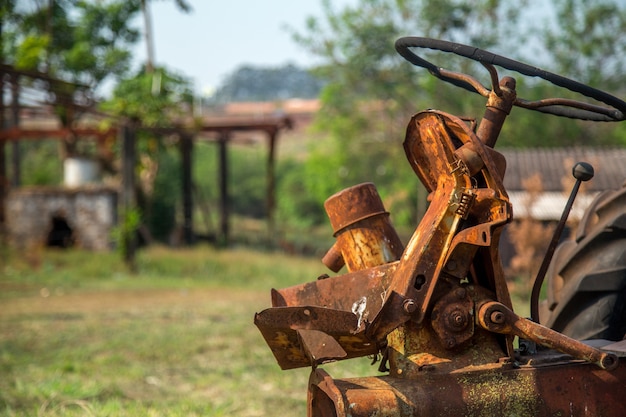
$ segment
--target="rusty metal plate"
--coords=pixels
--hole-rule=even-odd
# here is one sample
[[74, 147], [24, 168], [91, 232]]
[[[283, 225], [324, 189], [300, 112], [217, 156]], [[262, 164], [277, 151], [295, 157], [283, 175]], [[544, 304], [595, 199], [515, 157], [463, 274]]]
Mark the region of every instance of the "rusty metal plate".
[[272, 307], [311, 305], [346, 311], [351, 311], [355, 307], [355, 303], [364, 304], [363, 317], [367, 319], [372, 317], [379, 311], [392, 275], [399, 262], [394, 262], [362, 270], [318, 280], [278, 290], [272, 289]]
[[[396, 262], [342, 275], [319, 280], [279, 290], [272, 290], [272, 304], [274, 308], [267, 309], [255, 315], [255, 322], [272, 351], [282, 369], [289, 369], [315, 365], [333, 360], [339, 360], [375, 354], [378, 350], [377, 346], [365, 336], [364, 331], [369, 319], [377, 314], [381, 307], [392, 274], [397, 266]], [[315, 341], [310, 333], [301, 330], [314, 330], [320, 340]]]
[[[254, 322], [259, 329], [282, 369], [291, 369], [301, 367], [312, 366], [329, 361], [365, 356], [377, 353], [378, 347], [365, 337], [364, 323], [360, 317], [355, 313], [313, 306], [302, 306], [300, 307], [279, 307], [267, 309], [256, 314]], [[308, 331], [315, 330], [318, 338], [326, 340], [321, 343], [313, 340], [310, 333], [300, 331]]]

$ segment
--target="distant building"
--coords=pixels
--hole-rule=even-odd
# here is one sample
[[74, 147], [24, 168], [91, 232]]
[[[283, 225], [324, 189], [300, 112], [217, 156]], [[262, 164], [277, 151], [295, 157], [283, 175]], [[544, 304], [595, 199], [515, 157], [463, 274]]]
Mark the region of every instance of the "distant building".
[[[572, 169], [576, 162], [589, 162], [594, 168], [595, 174], [593, 178], [582, 186], [570, 216], [575, 219], [579, 219], [586, 208], [597, 194], [601, 191], [620, 188], [626, 180], [626, 149], [618, 148], [595, 148], [574, 147], [564, 148], [498, 149], [506, 157], [507, 165], [504, 183], [513, 206], [514, 219], [529, 216], [537, 220], [558, 221], [575, 181], [572, 175]], [[524, 185], [524, 181], [536, 175], [540, 178], [542, 191], [534, 198], [531, 192]]]
[[285, 100], [266, 102], [239, 102], [227, 103], [221, 107], [220, 113], [225, 116], [232, 116], [265, 117], [269, 115], [282, 115], [289, 116], [293, 123], [295, 129], [301, 129], [307, 127], [312, 121], [315, 114], [320, 108], [320, 101], [317, 99], [285, 99]]
[[[607, 190], [619, 189], [626, 181], [626, 149], [616, 148], [591, 148], [573, 147], [562, 148], [498, 149], [507, 159], [507, 167], [504, 179], [504, 184], [513, 207], [513, 222], [528, 218], [547, 223], [555, 223], [559, 221], [575, 181], [572, 175], [572, 168], [578, 162], [589, 162], [594, 168], [595, 175], [590, 181], [583, 183], [567, 220], [580, 220], [586, 210], [598, 193]], [[500, 240], [500, 253], [504, 266], [508, 267], [515, 254], [513, 241], [506, 226]], [[567, 225], [561, 237], [566, 240], [570, 235]]]

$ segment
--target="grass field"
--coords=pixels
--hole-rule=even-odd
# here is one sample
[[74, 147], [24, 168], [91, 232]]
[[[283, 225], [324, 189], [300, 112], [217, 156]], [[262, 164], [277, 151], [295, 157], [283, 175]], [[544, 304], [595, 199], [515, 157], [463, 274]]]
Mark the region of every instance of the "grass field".
[[[139, 252], [137, 274], [129, 274], [116, 253], [35, 250], [20, 254], [0, 249], [0, 416], [305, 416], [308, 369], [281, 371], [253, 322], [254, 313], [270, 306], [269, 290], [312, 280], [325, 270], [319, 260], [243, 250], [215, 250], [205, 245], [191, 249], [171, 250], [156, 247]], [[365, 358], [325, 367], [334, 376], [371, 375], [376, 372]]]

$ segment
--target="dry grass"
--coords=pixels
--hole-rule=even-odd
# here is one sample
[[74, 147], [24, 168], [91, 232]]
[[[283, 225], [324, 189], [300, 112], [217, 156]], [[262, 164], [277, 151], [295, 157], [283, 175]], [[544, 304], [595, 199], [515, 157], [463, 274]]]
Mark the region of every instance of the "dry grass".
[[[0, 416], [231, 416], [305, 415], [307, 369], [282, 372], [252, 321], [254, 313], [269, 306], [269, 288], [285, 286], [311, 279], [322, 269], [318, 261], [273, 254], [261, 254], [245, 251], [216, 251], [206, 248], [178, 251], [155, 248], [141, 254], [138, 276], [127, 274], [114, 255], [62, 252], [42, 252], [37, 266], [29, 266], [23, 257], [5, 256], [0, 287]], [[366, 361], [330, 367], [334, 375], [373, 374]]]

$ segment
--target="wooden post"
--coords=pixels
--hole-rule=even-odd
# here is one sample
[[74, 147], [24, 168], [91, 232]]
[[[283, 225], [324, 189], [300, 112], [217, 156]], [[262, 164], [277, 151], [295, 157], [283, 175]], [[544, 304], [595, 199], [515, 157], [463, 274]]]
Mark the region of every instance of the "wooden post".
[[194, 243], [193, 221], [193, 184], [192, 171], [193, 137], [186, 133], [180, 135], [180, 146], [182, 170], [181, 182], [182, 182], [183, 218], [183, 240], [186, 245], [190, 245]]
[[[21, 164], [20, 145], [19, 140], [14, 140], [12, 143], [12, 187], [19, 187], [21, 183]], [[12, 117], [11, 124], [13, 128], [19, 127], [19, 77], [16, 73], [11, 76], [12, 110]]]
[[229, 138], [229, 132], [224, 132], [220, 134], [218, 142], [219, 150], [218, 154], [219, 158], [219, 172], [218, 176], [219, 180], [220, 196], [220, 222], [221, 236], [219, 237], [219, 241], [222, 245], [227, 246], [229, 241], [229, 204], [228, 181], [228, 163], [227, 146]]
[[136, 159], [135, 138], [136, 132], [134, 124], [128, 122], [123, 124], [120, 132], [122, 147], [122, 220], [121, 229], [124, 248], [123, 253], [124, 260], [127, 265], [132, 271], [136, 271], [135, 254], [137, 246], [136, 225], [133, 225], [131, 219], [136, 208], [135, 184], [135, 163]]
[[267, 199], [266, 203], [268, 223], [268, 232], [270, 240], [273, 242], [275, 233], [275, 228], [274, 215], [276, 203], [275, 182], [275, 153], [277, 134], [277, 130], [272, 130], [268, 132], [269, 134], [269, 145], [266, 176], [267, 190]]
[[[4, 208], [8, 185], [6, 163], [6, 140], [0, 140], [0, 235], [4, 235], [5, 215]], [[4, 73], [0, 73], [0, 130], [4, 130], [6, 128], [5, 119], [4, 86]], [[0, 236], [1, 239], [4, 236]]]

